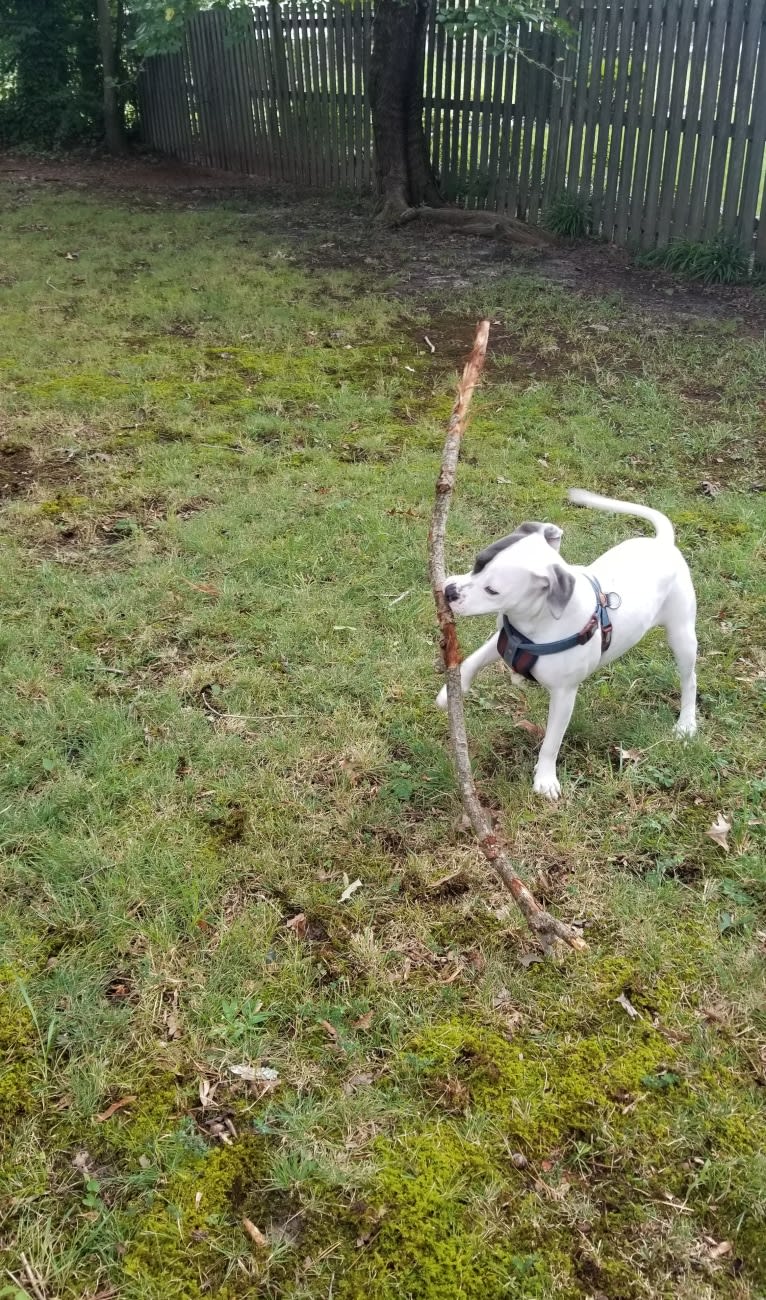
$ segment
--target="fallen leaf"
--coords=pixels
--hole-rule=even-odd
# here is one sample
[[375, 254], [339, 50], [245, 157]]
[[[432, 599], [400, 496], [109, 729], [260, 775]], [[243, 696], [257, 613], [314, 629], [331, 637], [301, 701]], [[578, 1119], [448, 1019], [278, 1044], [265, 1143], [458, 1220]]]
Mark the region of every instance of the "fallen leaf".
[[95, 1116], [95, 1122], [102, 1123], [108, 1120], [117, 1112], [121, 1109], [135, 1102], [138, 1099], [133, 1095], [129, 1095], [118, 1100], [113, 1103], [103, 1112]]
[[353, 1022], [352, 1027], [357, 1030], [365, 1031], [370, 1029], [374, 1018], [374, 1011], [370, 1010]]
[[336, 1027], [326, 1020], [321, 1020], [318, 1024], [323, 1028], [330, 1039], [337, 1045], [339, 1041], [338, 1031]]
[[184, 584], [195, 591], [215, 597], [220, 597], [220, 590], [214, 585], [205, 583], [196, 583], [186, 579], [182, 578]]
[[621, 993], [615, 1000], [627, 1013], [631, 1019], [640, 1018], [640, 1014], [627, 997], [625, 993]]
[[229, 1071], [236, 1076], [247, 1082], [261, 1082], [276, 1083], [279, 1079], [279, 1075], [277, 1071], [269, 1067], [255, 1067], [244, 1064], [230, 1066]]
[[286, 922], [286, 929], [290, 930], [298, 939], [303, 939], [306, 937], [308, 925], [305, 913], [299, 913]]
[[342, 1089], [345, 1095], [349, 1095], [360, 1088], [366, 1087], [372, 1084], [374, 1076], [370, 1073], [357, 1073], [350, 1076], [345, 1082]]
[[712, 1260], [717, 1260], [728, 1254], [732, 1251], [732, 1241], [725, 1240], [713, 1245], [709, 1250], [708, 1257]]
[[527, 970], [532, 964], [539, 964], [543, 962], [543, 957], [535, 953], [524, 953], [518, 956], [518, 963]]
[[731, 824], [720, 812], [710, 828], [704, 833], [715, 842], [727, 853], [729, 852], [728, 835], [732, 829]]
[[168, 1014], [166, 1020], [166, 1035], [168, 1040], [173, 1040], [180, 1037], [180, 1027], [177, 1015], [173, 1009]]
[[268, 1239], [259, 1228], [254, 1225], [251, 1220], [245, 1217], [242, 1221], [242, 1225], [245, 1232], [257, 1248], [262, 1249], [268, 1248], [269, 1244]]
[[214, 1095], [218, 1085], [217, 1083], [212, 1083], [208, 1080], [204, 1078], [200, 1078], [199, 1083], [199, 1096], [202, 1109], [204, 1110], [213, 1103]]
[[517, 719], [515, 725], [519, 728], [537, 739], [543, 739], [545, 735], [545, 728], [526, 719]]
[[618, 760], [620, 769], [630, 763], [638, 763], [642, 757], [642, 752], [637, 749], [626, 749], [616, 745], [612, 751]]
[[362, 885], [361, 879], [358, 879], [347, 885], [340, 897], [339, 902], [342, 903], [348, 900]]

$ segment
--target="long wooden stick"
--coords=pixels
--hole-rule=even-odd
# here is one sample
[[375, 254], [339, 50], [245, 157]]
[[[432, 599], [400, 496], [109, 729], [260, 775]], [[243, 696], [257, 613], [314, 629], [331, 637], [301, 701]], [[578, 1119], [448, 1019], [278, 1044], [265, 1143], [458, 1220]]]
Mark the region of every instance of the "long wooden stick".
[[587, 945], [576, 929], [556, 919], [540, 906], [515, 870], [493, 831], [490, 819], [479, 798], [473, 778], [468, 745], [460, 677], [460, 653], [454, 617], [444, 594], [446, 526], [454, 487], [460, 448], [470, 402], [483, 368], [489, 335], [489, 320], [483, 320], [478, 325], [473, 348], [458, 386], [457, 398], [448, 424], [428, 541], [430, 577], [441, 635], [441, 648], [446, 677], [449, 729], [462, 803], [486, 859], [510, 892], [546, 953], [553, 951], [560, 940], [577, 950], [587, 950]]

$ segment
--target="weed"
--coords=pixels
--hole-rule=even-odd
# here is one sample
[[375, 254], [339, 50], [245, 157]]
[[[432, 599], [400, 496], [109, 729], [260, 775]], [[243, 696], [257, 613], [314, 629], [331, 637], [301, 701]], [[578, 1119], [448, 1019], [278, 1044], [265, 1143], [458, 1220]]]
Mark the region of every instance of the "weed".
[[666, 247], [647, 252], [639, 259], [644, 265], [660, 267], [691, 280], [698, 280], [705, 284], [736, 284], [745, 281], [750, 273], [750, 256], [736, 237], [722, 232], [711, 239], [704, 241], [677, 239], [670, 242]]
[[544, 223], [549, 230], [565, 239], [575, 239], [582, 238], [587, 234], [591, 219], [591, 201], [589, 196], [583, 194], [564, 191], [553, 200], [544, 215]]

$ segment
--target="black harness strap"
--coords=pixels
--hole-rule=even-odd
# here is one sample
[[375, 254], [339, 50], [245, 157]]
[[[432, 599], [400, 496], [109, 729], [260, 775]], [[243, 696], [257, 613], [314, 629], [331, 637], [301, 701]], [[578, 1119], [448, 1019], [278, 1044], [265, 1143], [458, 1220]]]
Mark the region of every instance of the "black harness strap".
[[498, 638], [497, 649], [505, 663], [515, 672], [534, 681], [533, 670], [538, 657], [558, 653], [587, 643], [599, 627], [601, 634], [601, 654], [605, 653], [610, 647], [612, 635], [612, 626], [609, 616], [610, 609], [619, 608], [620, 598], [614, 593], [603, 593], [597, 579], [589, 576], [596, 598], [596, 607], [594, 613], [580, 632], [558, 641], [545, 643], [534, 643], [515, 628], [505, 615]]

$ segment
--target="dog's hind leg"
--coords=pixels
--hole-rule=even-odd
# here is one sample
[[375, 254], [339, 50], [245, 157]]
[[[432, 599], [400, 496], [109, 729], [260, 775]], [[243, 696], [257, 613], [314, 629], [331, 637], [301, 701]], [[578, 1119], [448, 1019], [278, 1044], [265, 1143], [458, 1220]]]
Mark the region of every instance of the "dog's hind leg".
[[[465, 697], [476, 675], [485, 667], [500, 658], [497, 648], [498, 635], [496, 631], [489, 640], [462, 663], [460, 667], [462, 692]], [[447, 709], [447, 691], [445, 685], [438, 694], [436, 701], [437, 706], [442, 709]]]
[[696, 601], [693, 589], [690, 582], [689, 589], [678, 593], [673, 609], [663, 621], [669, 644], [678, 668], [681, 686], [681, 706], [678, 720], [673, 729], [677, 736], [693, 736], [697, 730], [696, 713], [696, 696], [697, 688], [696, 671], [697, 641], [695, 629]]

